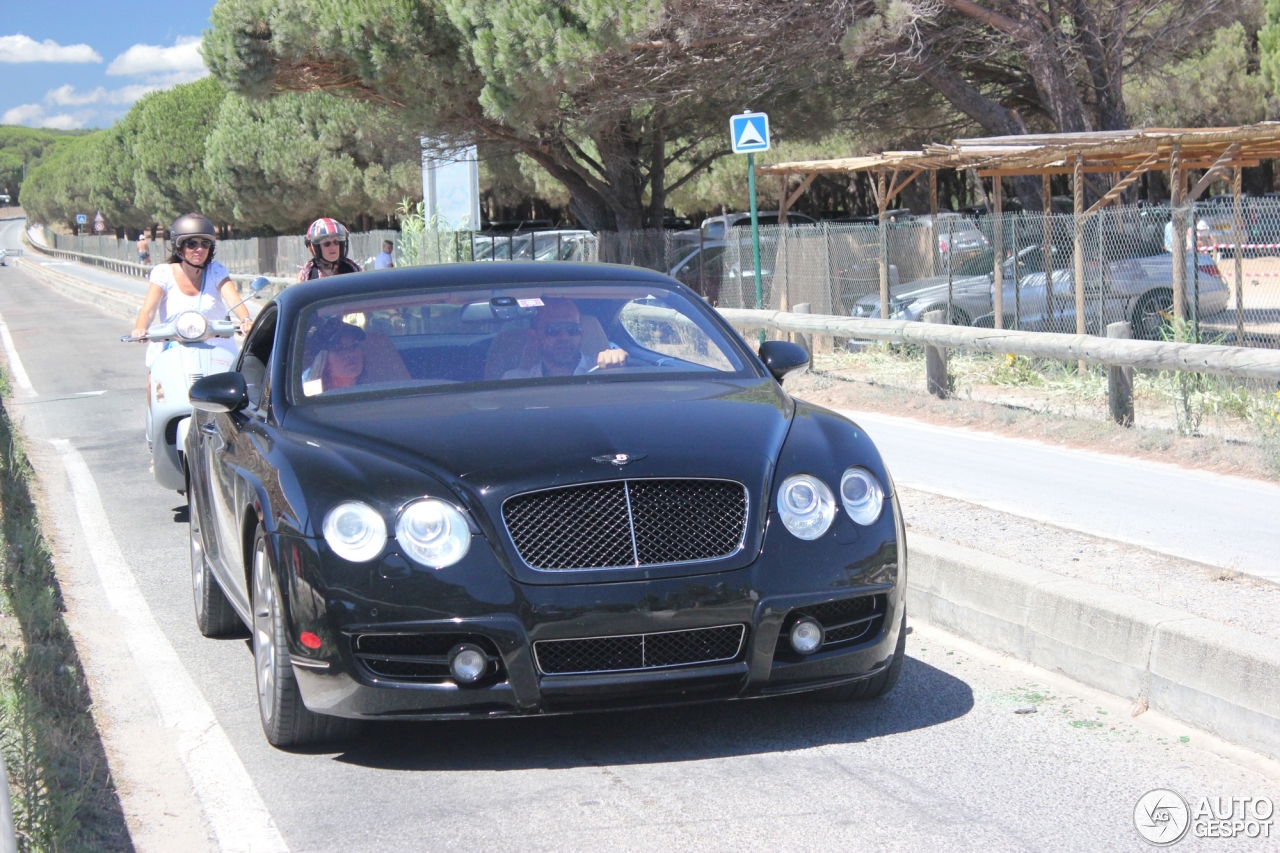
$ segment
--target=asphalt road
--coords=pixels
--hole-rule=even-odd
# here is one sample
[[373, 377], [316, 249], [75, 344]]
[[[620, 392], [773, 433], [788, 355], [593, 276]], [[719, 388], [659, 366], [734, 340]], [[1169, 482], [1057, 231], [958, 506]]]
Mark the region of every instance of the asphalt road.
[[[919, 626], [908, 640], [908, 658], [898, 690], [876, 704], [827, 705], [791, 699], [573, 717], [425, 724], [382, 724], [340, 747], [291, 753], [269, 748], [259, 731], [251, 656], [243, 640], [208, 641], [197, 634], [191, 610], [184, 500], [157, 487], [148, 475], [144, 437], [142, 348], [117, 343], [128, 323], [69, 300], [11, 267], [0, 269], [0, 308], [33, 389], [5, 400], [34, 445], [65, 438], [87, 464], [121, 555], [160, 631], [216, 719], [289, 849], [296, 851], [498, 850], [957, 850], [1008, 851], [1147, 850], [1131, 823], [1137, 798], [1155, 787], [1170, 787], [1186, 796], [1267, 796], [1280, 800], [1280, 768], [1215, 747], [1211, 739], [1148, 714], [1132, 719], [1119, 701]], [[1186, 839], [1179, 850], [1275, 850], [1277, 841]]]
[[982, 432], [933, 425], [877, 413], [847, 412], [877, 442], [897, 482], [911, 487], [1177, 556], [1280, 581], [1280, 485], [1149, 461], [1059, 447]]

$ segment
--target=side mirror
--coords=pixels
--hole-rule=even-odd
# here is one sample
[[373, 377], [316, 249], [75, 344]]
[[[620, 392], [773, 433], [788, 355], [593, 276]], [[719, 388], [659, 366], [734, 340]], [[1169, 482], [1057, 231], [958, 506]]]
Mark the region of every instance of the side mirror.
[[203, 377], [192, 384], [188, 392], [189, 400], [194, 408], [204, 411], [216, 413], [233, 413], [249, 405], [246, 380], [241, 373], [232, 371], [213, 374]]
[[249, 285], [250, 292], [255, 295], [256, 295], [271, 284], [268, 278], [264, 276], [258, 276], [251, 281]]
[[759, 348], [759, 356], [769, 371], [778, 381], [782, 381], [784, 377], [794, 372], [807, 370], [810, 360], [809, 354], [803, 347], [786, 341], [764, 341]]

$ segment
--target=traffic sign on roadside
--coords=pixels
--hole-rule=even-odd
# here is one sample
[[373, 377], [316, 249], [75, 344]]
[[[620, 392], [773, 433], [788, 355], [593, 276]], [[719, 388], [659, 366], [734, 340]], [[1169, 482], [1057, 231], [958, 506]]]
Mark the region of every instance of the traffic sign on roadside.
[[730, 122], [731, 146], [733, 153], [752, 153], [770, 150], [769, 126], [767, 113], [748, 112], [732, 116]]
[[76, 214], [76, 222], [78, 225], [82, 225], [86, 224], [88, 220], [86, 214]]
[[95, 216], [93, 226], [93, 230], [96, 232], [101, 232], [105, 230], [105, 222], [99, 210]]

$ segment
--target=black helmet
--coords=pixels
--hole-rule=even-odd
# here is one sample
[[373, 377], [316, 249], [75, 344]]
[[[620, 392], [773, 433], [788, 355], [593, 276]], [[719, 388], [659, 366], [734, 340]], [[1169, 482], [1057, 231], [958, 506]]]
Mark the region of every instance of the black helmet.
[[[216, 229], [212, 222], [205, 216], [195, 213], [188, 213], [175, 220], [170, 229], [170, 236], [173, 246], [173, 252], [170, 259], [171, 263], [182, 263], [181, 249], [182, 245], [187, 239], [199, 237], [207, 239], [216, 244]], [[213, 259], [215, 248], [211, 246], [204, 265], [207, 266]]]

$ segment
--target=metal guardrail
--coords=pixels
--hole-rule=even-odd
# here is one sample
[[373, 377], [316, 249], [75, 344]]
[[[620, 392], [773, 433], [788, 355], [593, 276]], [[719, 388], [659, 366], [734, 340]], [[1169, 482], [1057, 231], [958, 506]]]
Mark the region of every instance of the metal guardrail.
[[1086, 335], [989, 329], [920, 322], [841, 317], [764, 310], [719, 308], [720, 313], [735, 327], [836, 336], [850, 339], [884, 341], [1070, 361], [1082, 361], [1090, 364], [1212, 374], [1241, 378], [1280, 380], [1280, 350], [1173, 342], [1133, 340]]
[[[148, 278], [154, 265], [145, 264], [36, 245], [27, 241], [24, 234], [24, 239], [34, 250], [57, 258], [99, 267], [115, 272], [142, 278]], [[230, 278], [238, 284], [251, 281], [259, 276], [244, 274], [231, 274]], [[295, 283], [293, 279], [281, 277], [266, 277], [274, 285], [287, 285]]]

